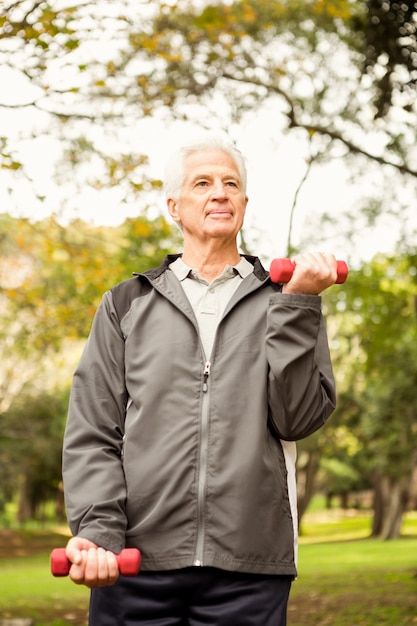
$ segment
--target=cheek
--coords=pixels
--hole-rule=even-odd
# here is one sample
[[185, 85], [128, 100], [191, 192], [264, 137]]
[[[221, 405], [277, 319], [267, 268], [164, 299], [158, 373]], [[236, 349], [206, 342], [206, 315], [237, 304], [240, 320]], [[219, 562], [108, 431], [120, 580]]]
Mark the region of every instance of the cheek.
[[242, 221], [245, 215], [246, 209], [246, 202], [241, 202], [238, 208], [238, 213]]

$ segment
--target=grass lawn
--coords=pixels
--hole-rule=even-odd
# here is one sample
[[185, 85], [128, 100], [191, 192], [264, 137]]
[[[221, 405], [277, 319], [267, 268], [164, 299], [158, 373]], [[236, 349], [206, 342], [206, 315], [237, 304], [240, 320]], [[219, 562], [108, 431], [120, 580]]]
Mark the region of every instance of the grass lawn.
[[[325, 513], [313, 512], [306, 516], [301, 532], [299, 552], [299, 576], [292, 589], [288, 617], [288, 626], [417, 626], [417, 513], [408, 514], [404, 522], [401, 539], [385, 542], [368, 539], [370, 527], [370, 516], [364, 513], [353, 515], [336, 510]], [[49, 572], [49, 555], [52, 548], [65, 545], [66, 535], [49, 531], [20, 531], [0, 530], [0, 618], [31, 617], [37, 626], [86, 626], [86, 621], [89, 591], [85, 588], [76, 586], [65, 578], [54, 579]]]
[[71, 624], [79, 626], [86, 624], [89, 592], [87, 588], [73, 584], [68, 578], [55, 578], [50, 574], [49, 555], [52, 548], [65, 546], [67, 536], [57, 532], [35, 530], [15, 532], [7, 530], [0, 531], [0, 618], [25, 617], [34, 619], [36, 626], [66, 626]]
[[417, 625], [417, 513], [408, 514], [405, 518], [400, 539], [386, 542], [369, 539], [371, 520], [368, 514], [351, 514], [336, 510], [324, 513], [318, 512], [307, 515], [301, 530], [299, 554], [299, 576], [293, 585], [290, 600], [288, 618], [289, 626], [407, 626]]

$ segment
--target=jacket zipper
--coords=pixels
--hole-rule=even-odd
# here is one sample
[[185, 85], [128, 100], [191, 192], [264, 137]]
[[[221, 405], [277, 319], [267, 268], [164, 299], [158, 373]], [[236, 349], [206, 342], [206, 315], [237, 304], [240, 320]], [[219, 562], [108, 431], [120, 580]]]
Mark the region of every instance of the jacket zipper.
[[211, 365], [210, 361], [206, 361], [203, 374], [203, 390], [200, 445], [199, 460], [198, 488], [197, 501], [197, 517], [198, 521], [197, 528], [197, 537], [196, 550], [194, 562], [194, 566], [199, 567], [203, 565], [204, 533], [204, 513], [207, 467], [207, 447], [208, 425], [208, 380], [210, 373]]
[[210, 361], [206, 361], [204, 371], [203, 388], [203, 392], [206, 393], [208, 389], [208, 378], [210, 374], [211, 365]]

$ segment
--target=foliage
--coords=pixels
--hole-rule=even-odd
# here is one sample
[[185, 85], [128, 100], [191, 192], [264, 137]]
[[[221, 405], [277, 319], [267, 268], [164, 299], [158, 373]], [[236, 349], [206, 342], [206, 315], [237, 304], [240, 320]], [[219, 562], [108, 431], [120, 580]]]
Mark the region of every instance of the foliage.
[[[374, 532], [388, 538], [398, 535], [401, 517], [407, 506], [413, 473], [417, 463], [414, 444], [417, 433], [417, 405], [415, 393], [417, 382], [417, 323], [415, 303], [417, 294], [416, 267], [416, 255], [411, 252], [403, 257], [395, 258], [377, 257], [359, 272], [352, 272], [345, 286], [343, 300], [329, 294], [327, 301], [344, 312], [338, 332], [339, 347], [336, 368], [339, 368], [340, 388], [338, 405], [330, 431], [340, 438], [338, 444], [339, 454], [350, 454], [354, 465], [375, 489], [377, 503], [374, 522]], [[390, 527], [383, 528], [383, 520]], [[350, 435], [346, 438], [346, 428]]]
[[408, 467], [413, 450], [412, 442], [417, 433], [417, 406], [414, 392], [417, 382], [417, 322], [415, 306], [417, 287], [415, 267], [416, 257], [411, 255], [405, 258], [376, 259], [365, 268], [357, 278], [353, 277], [347, 289], [347, 310], [351, 311], [355, 321], [349, 332], [352, 341], [359, 337], [362, 350], [366, 356], [361, 368], [354, 364], [353, 385], [355, 389], [362, 388], [362, 401], [357, 408], [356, 418], [352, 415], [351, 425], [360, 414], [361, 441], [365, 446], [362, 452], [367, 458], [367, 466], [370, 474], [382, 469], [395, 475], [402, 474], [401, 467]]
[[414, 442], [417, 434], [417, 405], [415, 391], [417, 380], [416, 256], [413, 247], [396, 257], [377, 256], [358, 271], [351, 270], [343, 289], [333, 288], [323, 295], [338, 391], [337, 408], [325, 427], [313, 436], [299, 444], [299, 484], [303, 490], [300, 499], [301, 518], [314, 489], [306, 490], [305, 485], [313, 483], [315, 489], [319, 485], [329, 497], [333, 494], [347, 497], [347, 493], [371, 488], [374, 492], [374, 513], [372, 533], [383, 538], [397, 537], [400, 531], [402, 517], [408, 506], [412, 506], [411, 493], [417, 462]]
[[178, 250], [180, 232], [161, 217], [148, 219], [144, 216], [129, 220], [117, 228], [92, 227], [78, 220], [65, 227], [52, 218], [37, 222], [0, 215], [0, 305], [3, 311], [0, 329], [0, 344], [3, 349], [3, 366], [0, 378], [0, 417], [2, 421], [0, 440], [0, 471], [2, 475], [0, 506], [14, 497], [19, 498], [19, 515], [21, 519], [39, 514], [39, 506], [54, 493], [59, 496], [62, 437], [66, 413], [69, 367], [75, 366], [73, 353], [79, 354], [78, 344], [87, 337], [95, 310], [103, 293], [117, 282], [131, 277], [133, 271], [142, 271], [158, 264], [166, 253]]
[[[91, 3], [63, 2], [59, 6], [47, 0], [7, 0], [0, 18], [0, 69], [7, 70], [4, 80], [11, 79], [12, 89], [2, 92], [0, 105], [10, 122], [0, 138], [0, 170], [6, 171], [10, 176], [4, 178], [10, 189], [12, 200], [18, 186], [30, 189], [38, 201], [45, 202], [48, 194], [33, 177], [26, 155], [27, 141], [47, 153], [51, 147], [57, 152], [57, 169], [54, 175], [59, 183], [71, 181], [74, 188], [89, 186], [97, 191], [106, 188], [117, 188], [122, 200], [137, 203], [142, 194], [160, 188], [160, 182], [147, 175], [147, 156], [128, 145], [127, 138], [135, 122], [121, 101], [125, 100], [122, 85], [117, 86], [112, 93], [107, 88], [107, 81], [111, 82], [112, 66], [124, 44], [132, 13], [137, 11], [138, 3], [118, 1], [116, 10], [106, 2]], [[12, 90], [16, 79], [21, 91]], [[63, 200], [71, 206], [71, 197]], [[63, 207], [55, 207], [58, 214]], [[44, 143], [49, 137], [54, 141]], [[21, 111], [23, 116], [15, 117]]]
[[[161, 183], [147, 175], [147, 158], [131, 142], [132, 129], [148, 116], [161, 119], [190, 119], [199, 125], [228, 129], [233, 136], [239, 133], [237, 123], [261, 111], [267, 102], [275, 110], [277, 123], [270, 133], [279, 140], [282, 130], [294, 132], [310, 149], [315, 166], [326, 160], [342, 158], [357, 176], [373, 163], [378, 167], [374, 171], [384, 181], [380, 166], [388, 165], [388, 174], [397, 171], [415, 178], [417, 111], [412, 92], [415, 83], [414, 10], [393, 2], [333, 0], [326, 3], [320, 0], [206, 2], [201, 5], [185, 0], [175, 4], [164, 2], [142, 3], [126, 0], [114, 6], [106, 2], [53, 4], [47, 0], [14, 1], [8, 0], [0, 26], [0, 60], [31, 84], [30, 94], [24, 101], [0, 102], [0, 106], [37, 113], [36, 137], [52, 132], [60, 139], [64, 168], [72, 177], [75, 167], [83, 182], [98, 187], [116, 185], [127, 202], [135, 202]], [[18, 175], [25, 165], [16, 136], [11, 129], [3, 139], [3, 168]], [[382, 82], [390, 82], [381, 96]]]
[[64, 335], [74, 338], [84, 335], [97, 304], [99, 286], [106, 283], [112, 275], [111, 266], [117, 241], [107, 242], [100, 234], [100, 229], [89, 229], [76, 222], [65, 228], [51, 218], [35, 224], [28, 220], [10, 220], [9, 243], [10, 253], [1, 260], [8, 265], [8, 277], [3, 292], [15, 316], [22, 321], [15, 339], [17, 347], [24, 351], [46, 351], [60, 342]]
[[319, 478], [316, 486], [320, 491], [324, 491], [331, 498], [332, 494], [343, 495], [347, 495], [358, 490], [363, 484], [363, 480], [360, 473], [347, 461], [342, 461], [337, 458], [330, 458], [324, 457], [321, 462]]
[[21, 321], [15, 335], [15, 348], [33, 353], [37, 350], [43, 353], [52, 348], [60, 346], [64, 338], [76, 339], [87, 336], [93, 315], [103, 293], [117, 282], [131, 276], [131, 271], [142, 271], [158, 264], [168, 251], [173, 251], [179, 244], [180, 237], [176, 229], [160, 217], [149, 219], [144, 216], [128, 220], [118, 228], [94, 227], [77, 220], [64, 227], [54, 217], [35, 223], [26, 219], [14, 220], [7, 216], [0, 216], [7, 225], [7, 234], [4, 238], [4, 250], [0, 263], [4, 268], [3, 295], [7, 300], [13, 318]]
[[167, 222], [162, 216], [158, 216], [151, 220], [144, 215], [133, 219], [130, 218], [126, 220], [120, 229], [124, 244], [120, 250], [119, 255], [119, 261], [124, 269], [127, 277], [134, 272], [147, 270], [157, 265], [165, 255], [175, 252], [180, 252], [182, 248], [182, 235], [178, 229]]
[[393, 97], [395, 93], [400, 93], [404, 96], [403, 107], [406, 111], [412, 109], [416, 97], [417, 79], [417, 43], [416, 34], [417, 8], [414, 2], [396, 2], [392, 0], [366, 0], [367, 12], [353, 24], [355, 29], [359, 31], [363, 39], [364, 69], [372, 76], [376, 86], [376, 93], [375, 104], [377, 117], [382, 117], [387, 114], [393, 103]]
[[18, 518], [21, 522], [27, 519], [39, 519], [42, 513], [41, 506], [52, 498], [58, 500], [59, 489], [61, 478], [61, 449], [68, 402], [68, 391], [55, 390], [41, 393], [32, 390], [20, 394], [2, 416], [2, 429], [0, 437], [0, 470], [2, 477], [0, 492], [0, 499], [9, 500], [13, 494], [19, 494], [19, 507]]
[[[58, 219], [34, 223], [0, 216], [2, 324], [0, 328], [0, 344], [7, 357], [0, 389], [0, 411], [20, 392], [16, 384], [19, 359], [24, 359], [26, 376], [30, 378], [48, 354], [62, 347], [62, 328], [67, 338], [85, 337], [101, 292], [128, 273], [153, 265], [177, 240], [162, 218], [148, 219], [149, 198], [161, 183], [148, 174], [148, 158], [139, 148], [133, 131], [144, 118], [193, 120], [196, 125], [227, 129], [238, 139], [240, 123], [271, 107], [276, 121], [267, 134], [278, 141], [284, 132], [294, 134], [308, 149], [307, 173], [330, 160], [341, 160], [350, 169], [355, 187], [365, 171], [370, 194], [348, 213], [330, 220], [328, 215], [311, 215], [299, 246], [311, 245], [317, 236], [328, 246], [341, 236], [344, 247], [388, 218], [400, 231], [397, 249], [403, 259], [376, 259], [360, 273], [352, 273], [344, 288], [326, 296], [340, 390], [338, 412], [323, 432], [300, 446], [317, 460], [317, 449], [331, 456], [337, 446], [337, 462], [352, 461], [352, 470], [395, 480], [397, 472], [406, 476], [414, 458], [410, 443], [415, 435], [415, 317], [413, 313], [415, 250], [406, 250], [415, 240], [414, 204], [402, 193], [416, 177], [417, 139], [415, 12], [414, 4], [377, 0], [290, 0], [261, 0], [193, 3], [139, 2], [52, 3], [47, 0], [6, 0], [0, 22], [0, 62], [25, 84], [25, 97], [11, 101], [5, 89], [0, 97], [2, 112], [32, 114], [36, 122], [29, 128], [13, 117], [0, 138], [0, 163], [5, 187], [16, 193], [16, 184], [31, 178], [26, 168], [22, 138], [33, 141], [53, 134], [61, 146], [60, 183], [69, 177], [100, 192], [109, 187], [118, 191], [120, 199], [138, 206], [139, 220], [129, 220], [118, 229], [97, 229], [76, 221], [64, 228]], [[46, 193], [32, 181], [36, 197], [42, 201]], [[287, 249], [292, 252], [297, 247], [290, 234]]]

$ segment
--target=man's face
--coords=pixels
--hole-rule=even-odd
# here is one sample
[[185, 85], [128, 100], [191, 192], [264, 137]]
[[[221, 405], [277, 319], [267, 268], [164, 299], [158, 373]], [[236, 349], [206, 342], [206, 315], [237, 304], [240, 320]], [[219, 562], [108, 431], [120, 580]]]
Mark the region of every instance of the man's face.
[[192, 154], [185, 159], [185, 177], [178, 200], [168, 198], [167, 202], [169, 211], [174, 220], [181, 223], [184, 237], [196, 237], [202, 241], [212, 238], [235, 239], [242, 226], [248, 199], [244, 194], [238, 168], [233, 160], [227, 153], [217, 149], [200, 151]]

